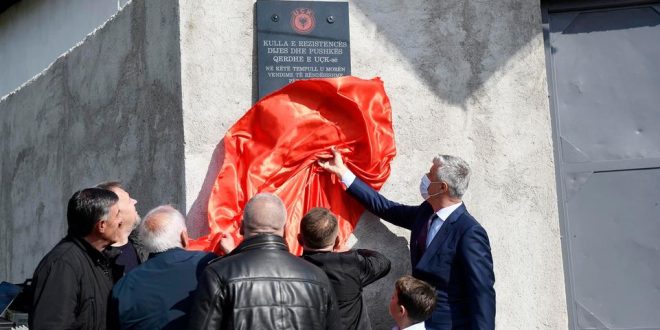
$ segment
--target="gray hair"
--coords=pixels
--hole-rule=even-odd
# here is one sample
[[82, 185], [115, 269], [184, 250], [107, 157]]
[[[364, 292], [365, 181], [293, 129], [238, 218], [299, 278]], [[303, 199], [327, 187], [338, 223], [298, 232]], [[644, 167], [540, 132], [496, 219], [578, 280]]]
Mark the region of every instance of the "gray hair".
[[249, 236], [256, 234], [267, 233], [276, 233], [284, 228], [287, 214], [285, 206], [279, 197], [270, 193], [259, 193], [250, 199], [245, 206], [242, 224], [244, 235]]
[[186, 230], [185, 220], [182, 214], [170, 205], [164, 205], [151, 209], [139, 226], [139, 236], [146, 251], [150, 253], [156, 253], [165, 251], [173, 248], [182, 247], [181, 237], [181, 233]]
[[94, 231], [94, 228], [98, 221], [108, 221], [110, 209], [118, 202], [118, 197], [114, 192], [102, 189], [92, 188], [88, 188], [75, 192], [68, 202], [67, 213], [68, 233], [76, 237], [85, 237]]
[[471, 173], [470, 168], [466, 161], [458, 157], [449, 155], [442, 155], [440, 154], [433, 159], [434, 163], [439, 163], [436, 173], [438, 179], [447, 183], [450, 196], [456, 198], [462, 198], [468, 187]]

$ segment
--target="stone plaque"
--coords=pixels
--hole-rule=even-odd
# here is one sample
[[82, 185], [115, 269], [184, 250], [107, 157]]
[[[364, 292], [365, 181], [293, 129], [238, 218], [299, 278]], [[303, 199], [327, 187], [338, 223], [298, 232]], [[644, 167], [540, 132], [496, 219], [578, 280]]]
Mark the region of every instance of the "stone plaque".
[[336, 77], [350, 75], [350, 51], [348, 2], [308, 1], [272, 1], [261, 0], [256, 2], [257, 18], [258, 81], [259, 99], [291, 82], [302, 79]]

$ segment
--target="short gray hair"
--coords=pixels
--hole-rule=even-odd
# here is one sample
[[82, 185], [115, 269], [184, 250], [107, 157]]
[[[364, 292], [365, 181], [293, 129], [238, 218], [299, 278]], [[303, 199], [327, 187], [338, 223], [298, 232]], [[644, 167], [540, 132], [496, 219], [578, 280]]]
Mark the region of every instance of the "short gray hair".
[[250, 235], [264, 233], [275, 233], [283, 229], [285, 224], [287, 214], [286, 209], [281, 199], [276, 195], [269, 193], [259, 193], [250, 199], [245, 206], [242, 225], [245, 235]]
[[186, 230], [185, 219], [181, 213], [170, 205], [163, 205], [152, 209], [145, 217], [139, 227], [139, 236], [146, 251], [150, 253], [156, 253], [165, 251], [173, 248], [182, 247], [181, 238], [181, 233]]
[[469, 183], [471, 170], [467, 162], [460, 158], [455, 156], [440, 154], [433, 159], [434, 163], [439, 163], [440, 165], [437, 169], [436, 174], [438, 179], [447, 183], [450, 196], [456, 198], [462, 198], [468, 187]]

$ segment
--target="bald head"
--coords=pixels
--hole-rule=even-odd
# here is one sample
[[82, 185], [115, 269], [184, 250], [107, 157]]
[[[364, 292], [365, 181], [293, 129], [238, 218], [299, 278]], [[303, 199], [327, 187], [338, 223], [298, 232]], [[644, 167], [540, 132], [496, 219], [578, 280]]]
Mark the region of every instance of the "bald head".
[[284, 205], [280, 198], [275, 195], [268, 193], [259, 193], [249, 200], [245, 207], [243, 219], [241, 226], [242, 232], [245, 237], [268, 233], [283, 236], [286, 217], [286, 210]]
[[171, 206], [167, 205], [163, 205], [155, 208], [146, 215], [139, 228], [139, 234], [146, 250], [151, 253], [162, 252], [172, 248], [185, 247], [187, 238], [185, 220], [182, 214], [177, 210]]

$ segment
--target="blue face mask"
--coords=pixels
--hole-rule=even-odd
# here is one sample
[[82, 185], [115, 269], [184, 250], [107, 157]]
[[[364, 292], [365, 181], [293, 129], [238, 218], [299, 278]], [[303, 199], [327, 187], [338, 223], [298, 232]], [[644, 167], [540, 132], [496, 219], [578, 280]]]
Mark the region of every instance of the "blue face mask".
[[420, 194], [424, 200], [428, 199], [429, 198], [428, 189], [431, 183], [431, 182], [426, 174], [425, 173], [421, 179], [421, 180], [419, 188], [420, 190]]
[[438, 195], [442, 193], [441, 191], [434, 194], [429, 195], [428, 191], [430, 184], [435, 183], [439, 183], [443, 181], [438, 181], [434, 182], [430, 181], [430, 180], [426, 174], [424, 174], [420, 182], [420, 194], [424, 200], [426, 200], [431, 197]]

